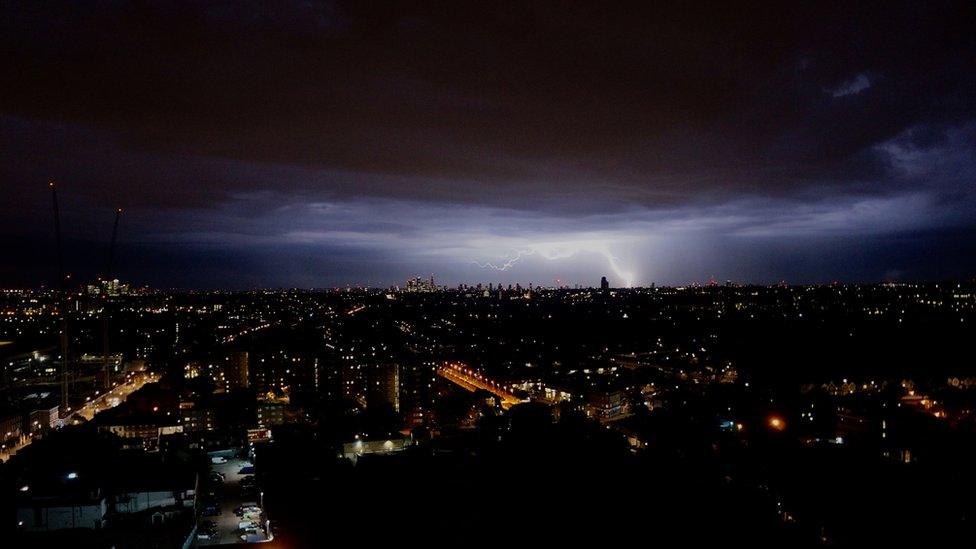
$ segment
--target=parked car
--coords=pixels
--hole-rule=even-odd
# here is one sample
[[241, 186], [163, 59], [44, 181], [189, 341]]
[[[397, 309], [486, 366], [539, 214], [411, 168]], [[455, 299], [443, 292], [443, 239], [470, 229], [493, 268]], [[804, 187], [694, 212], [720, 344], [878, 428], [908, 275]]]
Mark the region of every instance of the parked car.
[[234, 511], [237, 516], [241, 516], [248, 513], [260, 513], [261, 509], [256, 502], [245, 502], [238, 506]]
[[248, 520], [243, 520], [239, 522], [238, 527], [239, 530], [244, 531], [250, 528], [255, 528], [258, 526], [255, 522]]

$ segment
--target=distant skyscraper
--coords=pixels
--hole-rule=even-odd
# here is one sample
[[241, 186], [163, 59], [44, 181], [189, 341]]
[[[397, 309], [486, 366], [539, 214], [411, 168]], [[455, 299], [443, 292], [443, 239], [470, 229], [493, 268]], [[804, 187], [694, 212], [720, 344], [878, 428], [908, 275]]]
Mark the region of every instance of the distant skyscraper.
[[606, 277], [604, 276], [605, 277], [601, 277], [600, 286], [601, 290], [608, 290], [610, 286], [608, 281]]
[[429, 279], [429, 280], [418, 277], [412, 278], [407, 280], [404, 290], [408, 292], [436, 292], [438, 289], [432, 274]]

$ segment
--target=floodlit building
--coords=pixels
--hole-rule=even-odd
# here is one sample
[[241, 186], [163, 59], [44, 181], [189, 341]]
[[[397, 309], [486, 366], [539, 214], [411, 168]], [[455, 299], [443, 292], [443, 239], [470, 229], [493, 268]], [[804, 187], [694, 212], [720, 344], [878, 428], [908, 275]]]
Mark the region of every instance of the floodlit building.
[[601, 420], [607, 420], [616, 418], [626, 413], [626, 401], [622, 392], [618, 391], [600, 391], [591, 393], [587, 397], [587, 403], [586, 408], [588, 416]]
[[184, 432], [184, 427], [178, 415], [152, 414], [115, 415], [110, 411], [101, 414], [97, 417], [98, 431], [112, 433], [124, 439], [124, 446], [131, 448], [139, 448], [149, 451], [156, 451], [159, 447], [160, 436]]
[[42, 408], [36, 409], [31, 412], [29, 416], [29, 428], [30, 432], [56, 428], [59, 421], [59, 406], [55, 402], [50, 405], [46, 405]]

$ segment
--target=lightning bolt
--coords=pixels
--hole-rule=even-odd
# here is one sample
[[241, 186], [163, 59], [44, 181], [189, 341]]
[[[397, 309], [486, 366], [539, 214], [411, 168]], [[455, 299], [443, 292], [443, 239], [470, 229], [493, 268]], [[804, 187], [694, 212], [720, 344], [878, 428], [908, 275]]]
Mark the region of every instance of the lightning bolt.
[[539, 245], [516, 251], [514, 256], [499, 264], [491, 262], [473, 262], [481, 268], [502, 271], [506, 271], [513, 268], [522, 258], [533, 255], [538, 255], [548, 260], [553, 260], [569, 258], [581, 252], [594, 252], [604, 257], [607, 261], [608, 266], [627, 287], [632, 287], [634, 278], [632, 273], [624, 270], [618, 257], [611, 253], [606, 245], [602, 243], [597, 244], [592, 242], [575, 245], [566, 243]]
[[603, 250], [601, 253], [605, 256], [611, 268], [616, 274], [620, 278], [624, 281], [625, 287], [632, 287], [634, 277], [632, 273], [623, 270], [619, 263], [619, 259], [607, 250]]
[[484, 269], [491, 269], [499, 271], [507, 271], [512, 267], [520, 260], [524, 257], [535, 253], [535, 250], [530, 249], [528, 250], [518, 250], [515, 256], [507, 260], [500, 265], [495, 264], [491, 262], [484, 263], [474, 262], [480, 267]]

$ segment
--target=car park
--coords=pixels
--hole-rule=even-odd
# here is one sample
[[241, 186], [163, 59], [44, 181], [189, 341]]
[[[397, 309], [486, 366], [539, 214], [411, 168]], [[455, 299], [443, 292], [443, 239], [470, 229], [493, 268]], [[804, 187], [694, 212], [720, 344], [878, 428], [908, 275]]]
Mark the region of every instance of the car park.
[[[245, 543], [255, 543], [268, 541], [271, 536], [270, 529], [266, 526], [267, 518], [259, 504], [261, 496], [252, 462], [246, 461], [238, 457], [229, 457], [225, 464], [212, 464], [205, 480], [209, 480], [201, 490], [201, 501], [208, 504], [215, 501], [224, 512], [222, 517], [214, 519], [218, 526], [219, 535], [208, 540], [201, 538], [198, 544], [202, 546], [218, 543], [232, 543], [239, 540]], [[207, 490], [215, 490], [218, 497], [205, 497]], [[218, 473], [223, 474], [223, 482], [217, 482]]]

